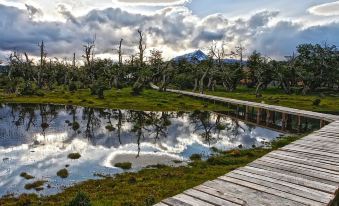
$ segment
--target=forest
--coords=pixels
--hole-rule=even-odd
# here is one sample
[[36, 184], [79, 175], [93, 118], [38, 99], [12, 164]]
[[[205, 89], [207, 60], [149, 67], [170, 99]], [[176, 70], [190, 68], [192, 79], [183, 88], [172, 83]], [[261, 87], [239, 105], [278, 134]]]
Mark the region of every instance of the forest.
[[[227, 43], [220, 44], [212, 43], [208, 50], [208, 60], [200, 61], [196, 59], [189, 61], [184, 59], [165, 61], [161, 50], [153, 49], [146, 55], [147, 47], [145, 40], [145, 34], [139, 30], [135, 33], [138, 41], [136, 54], [124, 54], [124, 39], [120, 40], [119, 47], [111, 51], [117, 56], [117, 60], [97, 58], [95, 52], [95, 40], [83, 45], [82, 59], [76, 59], [76, 53], [71, 54], [69, 59], [62, 59], [48, 56], [46, 43], [42, 40], [38, 45], [40, 53], [37, 61], [27, 53], [14, 51], [9, 55], [6, 66], [2, 70], [0, 78], [0, 85], [6, 93], [20, 95], [44, 95], [44, 91], [50, 91], [58, 89], [62, 89], [74, 92], [78, 89], [90, 89], [91, 94], [103, 99], [106, 89], [132, 87], [132, 95], [139, 95], [143, 89], [148, 87], [151, 82], [158, 85], [160, 91], [165, 91], [169, 87], [203, 93], [207, 91], [223, 90], [231, 93], [240, 85], [254, 89], [256, 97], [260, 97], [263, 90], [272, 85], [280, 88], [283, 93], [305, 95], [316, 91], [327, 90], [337, 91], [339, 87], [339, 52], [335, 45], [321, 44], [301, 44], [297, 46], [296, 52], [282, 60], [275, 60], [262, 54], [255, 50], [245, 59], [246, 47], [239, 46], [227, 53]], [[224, 60], [230, 58], [238, 60], [231, 63]]]

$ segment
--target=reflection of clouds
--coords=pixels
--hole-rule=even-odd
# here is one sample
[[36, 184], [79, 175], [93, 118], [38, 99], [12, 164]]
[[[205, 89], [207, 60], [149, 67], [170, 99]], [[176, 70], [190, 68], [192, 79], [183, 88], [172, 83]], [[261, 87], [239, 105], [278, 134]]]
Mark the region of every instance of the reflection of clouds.
[[[155, 139], [155, 125], [150, 124], [142, 128], [143, 135], [138, 146], [137, 134], [131, 131], [135, 124], [130, 117], [131, 111], [121, 111], [123, 117], [121, 126], [120, 141], [117, 134], [118, 114], [116, 110], [93, 110], [92, 118], [97, 120], [88, 123], [88, 118], [92, 109], [76, 108], [75, 120], [79, 123], [80, 127], [78, 131], [74, 131], [65, 121], [73, 122], [73, 116], [70, 109], [63, 106], [57, 106], [56, 108], [46, 107], [47, 114], [46, 116], [49, 126], [42, 134], [41, 123], [41, 115], [38, 106], [32, 107], [35, 115], [35, 123], [26, 131], [29, 116], [25, 113], [23, 124], [19, 126], [15, 126], [15, 121], [19, 119], [20, 112], [27, 107], [17, 105], [14, 109], [8, 105], [0, 109], [0, 166], [0, 196], [8, 191], [18, 193], [27, 192], [23, 188], [28, 181], [18, 176], [24, 171], [40, 179], [47, 179], [53, 188], [42, 191], [43, 194], [52, 194], [58, 192], [62, 185], [69, 185], [81, 181], [94, 178], [93, 173], [115, 174], [123, 171], [112, 166], [112, 162], [125, 159], [134, 160], [140, 147], [140, 157], [135, 159], [137, 166], [142, 167], [148, 164], [161, 163], [170, 163], [173, 159], [186, 160], [194, 153], [209, 154], [211, 146], [226, 150], [235, 147], [241, 144], [245, 147], [251, 147], [254, 143], [258, 146], [263, 139], [268, 140], [277, 137], [280, 133], [257, 127], [252, 127], [241, 122], [236, 122], [226, 117], [220, 117], [220, 123], [226, 126], [225, 130], [219, 131], [212, 129], [210, 142], [203, 137], [204, 130], [198, 125], [202, 123], [197, 120], [193, 123], [189, 113], [184, 113], [179, 117], [174, 113], [168, 113], [171, 124], [163, 128], [166, 135]], [[57, 171], [63, 168], [69, 163], [69, 168], [70, 176], [66, 179], [61, 179], [55, 175]], [[69, 160], [66, 155], [73, 152], [79, 152], [81, 156], [80, 160]], [[164, 113], [155, 113], [145, 112], [144, 122], [148, 118], [147, 114], [158, 120]], [[215, 127], [217, 115], [209, 114], [208, 125]], [[84, 136], [87, 124], [93, 129], [93, 137]], [[109, 131], [106, 127], [110, 123], [115, 127], [115, 131]], [[110, 121], [106, 114], [112, 113]], [[47, 113], [55, 109], [56, 114]], [[9, 161], [1, 161], [6, 157]]]

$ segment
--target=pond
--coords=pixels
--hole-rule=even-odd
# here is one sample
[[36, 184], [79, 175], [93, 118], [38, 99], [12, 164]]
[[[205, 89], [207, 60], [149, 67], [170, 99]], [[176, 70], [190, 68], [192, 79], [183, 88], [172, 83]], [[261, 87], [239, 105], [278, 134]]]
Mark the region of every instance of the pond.
[[[275, 131], [251, 125], [224, 115], [211, 112], [196, 111], [192, 112], [156, 112], [87, 108], [75, 106], [49, 105], [7, 104], [0, 107], [0, 196], [8, 194], [37, 193], [43, 195], [48, 195], [60, 192], [63, 188], [82, 181], [99, 178], [103, 175], [111, 175], [128, 171], [136, 171], [151, 165], [163, 164], [173, 166], [185, 165], [192, 154], [200, 154], [206, 157], [213, 152], [212, 148], [217, 148], [223, 150], [229, 150], [233, 148], [248, 148], [264, 146], [268, 142], [282, 134]], [[25, 184], [37, 181], [38, 180], [48, 181], [36, 190], [25, 190]], [[128, 162], [133, 164], [131, 170], [125, 170], [115, 167], [115, 163]], [[67, 178], [61, 178], [56, 173], [62, 169], [67, 169], [69, 174]], [[77, 159], [67, 158], [70, 153], [77, 153], [82, 156]], [[32, 179], [22, 177], [24, 172], [33, 177]]]

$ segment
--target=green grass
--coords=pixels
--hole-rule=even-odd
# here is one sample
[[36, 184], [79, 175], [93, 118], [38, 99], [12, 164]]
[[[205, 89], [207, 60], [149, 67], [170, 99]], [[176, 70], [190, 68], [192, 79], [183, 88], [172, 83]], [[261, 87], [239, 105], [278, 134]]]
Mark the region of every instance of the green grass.
[[42, 91], [45, 96], [18, 96], [13, 94], [9, 95], [0, 90], [0, 103], [49, 103], [71, 105], [76, 105], [88, 107], [106, 108], [123, 109], [155, 111], [191, 111], [195, 110], [218, 111], [224, 111], [228, 109], [220, 105], [208, 104], [203, 101], [194, 99], [190, 97], [153, 90], [145, 89], [140, 96], [131, 96], [131, 88], [126, 88], [119, 90], [113, 89], [105, 92], [105, 99], [100, 99], [96, 96], [90, 95], [90, 91], [87, 89], [83, 90], [79, 90], [73, 93], [66, 91], [59, 90], [51, 91]]
[[46, 206], [53, 205], [66, 205], [77, 195], [79, 191], [85, 194], [89, 197], [93, 206], [100, 206], [111, 205], [115, 206], [126, 205], [137, 205], [144, 206], [146, 202], [158, 202], [163, 199], [180, 193], [185, 190], [201, 184], [206, 181], [214, 179], [237, 168], [245, 165], [275, 149], [279, 148], [296, 140], [301, 137], [288, 137], [272, 142], [272, 149], [264, 149], [260, 148], [243, 150], [236, 149], [228, 152], [224, 152], [214, 149], [215, 154], [205, 161], [199, 160], [192, 162], [186, 167], [179, 167], [173, 168], [165, 166], [154, 168], [144, 169], [136, 173], [126, 173], [118, 175], [114, 177], [107, 177], [100, 180], [90, 180], [65, 189], [62, 193], [45, 197], [39, 197], [36, 195], [22, 195], [18, 197], [12, 197], [10, 196], [0, 199], [0, 205], [4, 206], [17, 205], [29, 205], [42, 205]]
[[[290, 94], [292, 95], [285, 94], [278, 88], [268, 88], [262, 92], [263, 98], [256, 98], [255, 94], [255, 90], [244, 87], [239, 87], [236, 91], [228, 92], [220, 90], [213, 92], [207, 91], [207, 94], [212, 95], [230, 98], [249, 101], [254, 102], [263, 102], [267, 104], [283, 106], [293, 108], [306, 110], [320, 112], [328, 113], [339, 114], [339, 96], [338, 92], [324, 91], [321, 96], [320, 92], [307, 95], [303, 96], [304, 95]], [[318, 106], [313, 104], [316, 99], [322, 100]]]

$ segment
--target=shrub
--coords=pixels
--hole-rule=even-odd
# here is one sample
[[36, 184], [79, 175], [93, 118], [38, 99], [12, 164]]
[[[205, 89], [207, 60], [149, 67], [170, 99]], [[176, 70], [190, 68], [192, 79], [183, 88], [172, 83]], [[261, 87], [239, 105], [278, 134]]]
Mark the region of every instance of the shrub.
[[144, 202], [145, 206], [151, 206], [155, 204], [156, 202], [155, 203], [155, 198], [152, 196], [147, 196], [149, 197], [145, 198]]
[[130, 169], [132, 165], [132, 163], [128, 162], [124, 162], [120, 163], [117, 163], [113, 166], [121, 168], [122, 169]]
[[89, 197], [85, 194], [86, 193], [78, 192], [74, 198], [69, 202], [68, 206], [91, 206], [91, 203]]
[[68, 156], [69, 159], [78, 159], [82, 156], [78, 153], [70, 153]]
[[319, 106], [321, 102], [321, 100], [320, 99], [317, 99], [313, 100], [312, 104], [315, 106]]
[[201, 154], [193, 154], [190, 156], [190, 160], [194, 161], [201, 160], [202, 156]]
[[70, 83], [69, 87], [69, 91], [72, 92], [76, 91], [77, 89], [77, 87], [75, 83], [73, 82], [71, 83]]
[[66, 178], [70, 175], [69, 174], [67, 169], [62, 169], [57, 172], [57, 176], [61, 177], [62, 178]]

